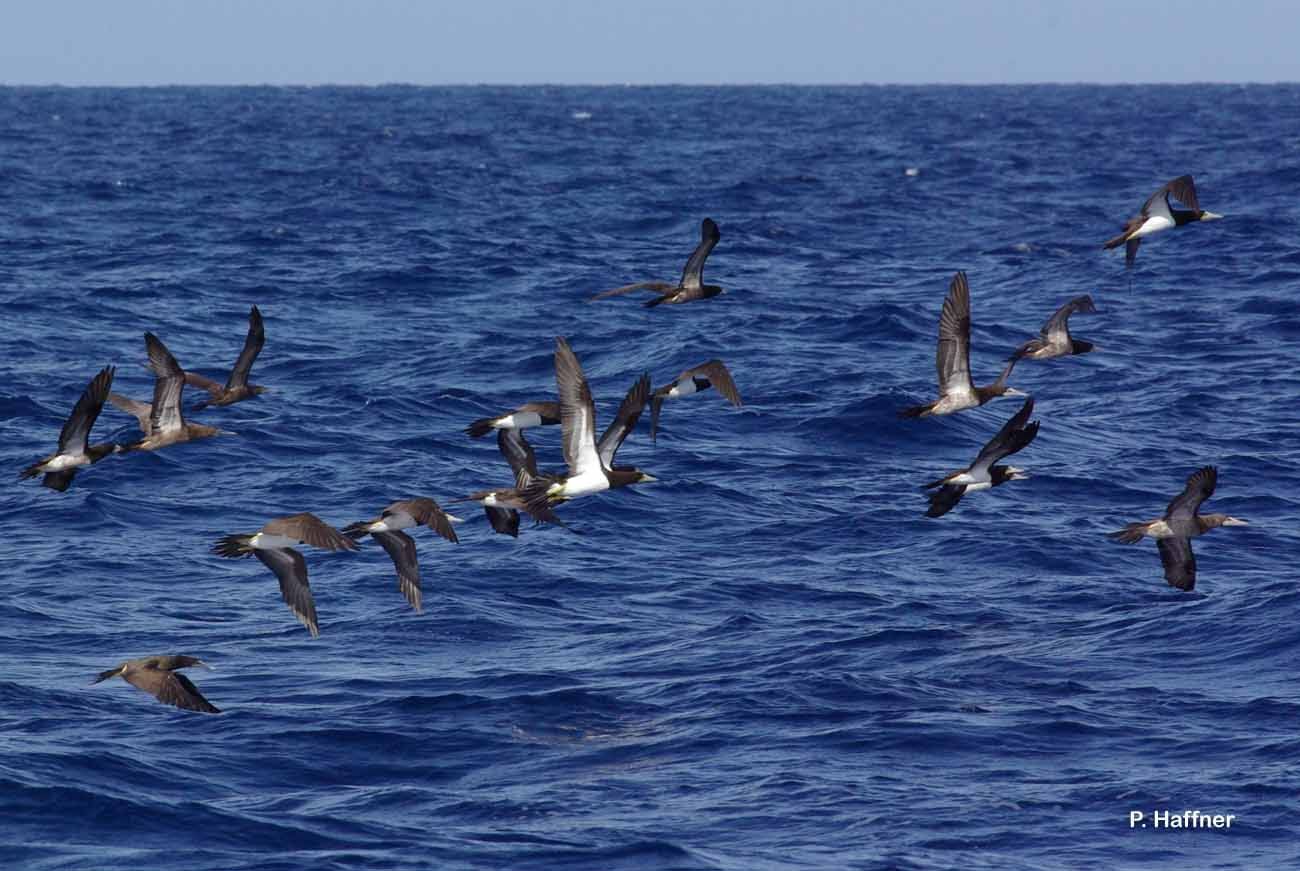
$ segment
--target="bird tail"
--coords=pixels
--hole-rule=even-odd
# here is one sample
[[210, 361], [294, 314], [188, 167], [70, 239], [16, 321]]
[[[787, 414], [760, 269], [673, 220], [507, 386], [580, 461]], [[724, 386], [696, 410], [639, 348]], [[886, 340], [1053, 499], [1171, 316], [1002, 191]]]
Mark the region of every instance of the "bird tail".
[[230, 558], [237, 558], [244, 557], [252, 553], [254, 549], [251, 545], [253, 535], [241, 535], [237, 534], [223, 537], [211, 548], [211, 552], [220, 556]]
[[954, 508], [961, 499], [966, 489], [965, 485], [945, 485], [930, 496], [930, 506], [925, 513], [926, 517], [936, 518], [942, 516]]
[[91, 685], [97, 684], [104, 681], [120, 675], [124, 670], [123, 666], [118, 666], [114, 668], [100, 673], [92, 680]]
[[557, 482], [554, 478], [547, 476], [538, 476], [526, 486], [519, 490], [519, 495], [524, 504], [525, 510], [535, 519], [539, 521], [558, 523], [559, 519], [551, 509], [552, 505], [565, 500], [561, 499], [556, 500], [551, 497], [550, 488]]
[[344, 527], [340, 530], [343, 534], [349, 537], [355, 541], [358, 541], [370, 534], [370, 526], [373, 521], [360, 521]]
[[1107, 537], [1115, 541], [1125, 544], [1132, 544], [1141, 540], [1144, 536], [1147, 525], [1146, 523], [1139, 522], [1129, 524], [1124, 528], [1115, 532], [1107, 533]]
[[929, 413], [933, 406], [933, 403], [924, 405], [915, 406], [900, 410], [897, 415], [901, 418], [915, 418], [923, 416]]
[[654, 307], [664, 302], [668, 298], [668, 294], [663, 294], [655, 297], [643, 303], [644, 307]]
[[40, 473], [41, 468], [44, 464], [44, 460], [26, 468], [19, 473], [19, 479], [27, 479], [35, 476]]
[[1103, 246], [1104, 251], [1115, 248], [1125, 243], [1128, 239], [1128, 230], [1106, 241]]
[[662, 405], [664, 400], [663, 396], [656, 395], [651, 398], [651, 433], [652, 442], [657, 441], [657, 432], [658, 422]]
[[494, 428], [493, 423], [497, 418], [484, 418], [476, 420], [466, 427], [465, 432], [472, 438], [480, 438], [488, 433]]

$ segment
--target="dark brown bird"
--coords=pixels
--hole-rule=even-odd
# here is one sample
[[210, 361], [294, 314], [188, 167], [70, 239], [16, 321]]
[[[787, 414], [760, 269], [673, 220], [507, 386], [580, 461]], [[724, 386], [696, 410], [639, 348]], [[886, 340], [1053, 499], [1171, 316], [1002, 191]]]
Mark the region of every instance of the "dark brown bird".
[[[1169, 181], [1151, 195], [1143, 205], [1139, 214], [1127, 220], [1122, 233], [1104, 243], [1104, 249], [1111, 249], [1123, 244], [1125, 248], [1127, 268], [1132, 266], [1142, 239], [1154, 233], [1186, 225], [1193, 222], [1219, 219], [1224, 216], [1200, 209], [1192, 175], [1184, 175]], [[1187, 208], [1181, 209], [1173, 205], [1171, 198]]]
[[232, 534], [219, 539], [212, 549], [213, 553], [230, 559], [254, 555], [276, 575], [284, 601], [295, 616], [306, 626], [313, 637], [318, 637], [319, 629], [313, 596], [309, 585], [305, 560], [293, 546], [305, 544], [331, 551], [356, 550], [357, 546], [353, 540], [311, 513], [301, 513], [271, 520], [259, 532], [252, 534]]
[[720, 239], [720, 232], [715, 222], [706, 217], [701, 224], [701, 241], [688, 259], [680, 281], [675, 285], [665, 282], [654, 281], [634, 283], [600, 293], [592, 297], [593, 301], [640, 290], [654, 291], [660, 295], [644, 303], [647, 308], [664, 304], [679, 304], [712, 297], [725, 292], [720, 286], [704, 284], [702, 275], [705, 261]]
[[151, 694], [161, 702], [186, 710], [208, 713], [220, 713], [219, 709], [212, 705], [189, 679], [177, 670], [192, 667], [211, 668], [206, 663], [195, 657], [184, 655], [161, 655], [125, 661], [112, 669], [102, 672], [92, 681], [92, 685], [116, 677], [121, 677], [130, 684]]
[[1189, 476], [1184, 490], [1170, 502], [1163, 517], [1151, 521], [1131, 523], [1121, 530], [1107, 534], [1110, 539], [1126, 544], [1136, 543], [1144, 537], [1155, 537], [1162, 562], [1166, 581], [1180, 590], [1189, 591], [1195, 587], [1196, 565], [1190, 539], [1221, 526], [1247, 526], [1249, 522], [1224, 514], [1199, 515], [1199, 506], [1213, 494], [1217, 481], [1217, 468], [1207, 465]]
[[208, 425], [185, 421], [181, 407], [183, 390], [186, 382], [184, 371], [164, 344], [153, 333], [145, 332], [145, 340], [149, 358], [149, 368], [156, 376], [152, 403], [143, 403], [112, 392], [109, 396], [110, 402], [118, 408], [136, 417], [144, 434], [144, 439], [121, 447], [123, 451], [151, 451], [175, 444], [229, 433]]
[[736, 408], [742, 405], [741, 397], [729, 371], [724, 363], [718, 359], [714, 359], [684, 371], [670, 383], [653, 391], [651, 402], [651, 439], [656, 441], [659, 416], [663, 402], [668, 399], [687, 396], [712, 387]]
[[1040, 337], [1023, 344], [1013, 354], [1011, 359], [1048, 359], [1062, 356], [1089, 353], [1095, 348], [1091, 342], [1074, 339], [1070, 336], [1068, 328], [1068, 319], [1074, 312], [1095, 313], [1096, 309], [1090, 295], [1082, 295], [1071, 300], [1059, 308], [1049, 319], [1040, 331]]
[[57, 451], [29, 466], [18, 474], [21, 480], [43, 473], [42, 485], [60, 492], [67, 490], [79, 467], [92, 464], [118, 450], [118, 446], [110, 443], [91, 446], [88, 442], [90, 432], [110, 392], [115, 369], [111, 365], [99, 372], [86, 387], [60, 432]]
[[253, 363], [264, 346], [265, 336], [262, 315], [255, 304], [249, 312], [249, 327], [244, 346], [232, 369], [225, 386], [192, 371], [185, 371], [185, 382], [191, 386], [208, 391], [210, 398], [195, 404], [192, 410], [200, 410], [210, 405], [224, 406], [254, 397], [266, 391], [266, 387], [250, 384], [248, 381]]
[[973, 382], [970, 366], [970, 334], [971, 324], [969, 287], [965, 272], [957, 272], [952, 281], [941, 312], [936, 360], [940, 398], [934, 402], [905, 409], [898, 414], [903, 418], [949, 414], [969, 408], [977, 407], [998, 396], [1025, 396], [1022, 392], [1007, 386], [1006, 382], [1015, 364], [1015, 359], [1009, 361], [995, 382], [985, 387], [976, 387]]
[[356, 541], [370, 535], [379, 542], [393, 561], [397, 570], [400, 591], [418, 613], [422, 613], [422, 594], [415, 541], [402, 530], [425, 525], [442, 537], [454, 543], [459, 542], [452, 523], [460, 519], [445, 513], [433, 499], [420, 497], [391, 503], [376, 519], [350, 524], [341, 531]]
[[1034, 400], [1030, 396], [1023, 405], [984, 446], [971, 466], [951, 473], [944, 477], [924, 485], [923, 489], [936, 489], [930, 496], [930, 506], [926, 513], [927, 517], [939, 517], [951, 510], [967, 492], [976, 492], [1028, 477], [1023, 470], [1012, 466], [995, 465], [998, 461], [1021, 450], [1033, 441], [1039, 429], [1039, 421], [1027, 422], [1034, 408]]
[[535, 454], [520, 428], [503, 428], [498, 430], [498, 447], [510, 465], [515, 479], [514, 487], [478, 491], [453, 502], [472, 501], [481, 504], [493, 529], [498, 533], [517, 537], [519, 529], [519, 510], [527, 512], [537, 521], [566, 525], [548, 506], [539, 504], [530, 508], [523, 496], [523, 490], [536, 479], [543, 477], [538, 474]]
[[479, 419], [471, 423], [466, 429], [466, 433], [473, 438], [479, 438], [493, 430], [522, 429], [560, 423], [560, 411], [558, 402], [529, 402], [512, 411], [495, 417]]

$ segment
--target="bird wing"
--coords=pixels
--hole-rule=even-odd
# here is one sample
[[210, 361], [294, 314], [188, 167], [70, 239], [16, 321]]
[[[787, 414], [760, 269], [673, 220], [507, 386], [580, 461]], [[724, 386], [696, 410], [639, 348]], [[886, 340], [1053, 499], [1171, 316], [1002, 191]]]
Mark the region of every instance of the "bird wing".
[[589, 301], [594, 301], [641, 290], [650, 290], [661, 293], [677, 289], [674, 285], [659, 281], [649, 281], [630, 284], [599, 293], [591, 297]]
[[186, 676], [177, 672], [156, 668], [146, 668], [129, 671], [122, 675], [126, 681], [156, 697], [159, 701], [183, 709], [209, 713], [220, 713], [219, 709], [212, 705]]
[[941, 312], [936, 360], [940, 396], [957, 395], [974, 395], [975, 390], [970, 371], [969, 349], [971, 320], [968, 282], [964, 272], [958, 272], [953, 278]]
[[928, 517], [939, 517], [950, 511], [960, 501], [966, 490], [966, 485], [959, 485], [947, 484], [929, 495], [930, 505], [924, 515]]
[[312, 546], [332, 551], [343, 550], [355, 550], [357, 546], [354, 541], [311, 513], [301, 513], [271, 520], [261, 530], [270, 535], [284, 536]]
[[449, 517], [432, 498], [422, 498], [393, 502], [386, 510], [384, 514], [402, 512], [408, 514], [418, 523], [427, 526], [442, 537], [454, 543], [459, 541]]
[[214, 397], [219, 397], [223, 391], [222, 385], [204, 376], [192, 371], [185, 371], [185, 382], [190, 386], [206, 391]]
[[738, 407], [742, 405], [741, 397], [730, 373], [725, 364], [719, 359], [714, 359], [679, 374], [677, 382], [687, 378], [702, 377], [708, 379], [712, 386], [728, 401], [734, 406]]
[[1161, 190], [1164, 195], [1164, 209], [1169, 210], [1170, 206], [1167, 197], [1171, 197], [1176, 201], [1191, 210], [1200, 211], [1199, 203], [1192, 175], [1183, 175], [1168, 182]]
[[1192, 473], [1188, 478], [1184, 490], [1169, 503], [1165, 515], [1166, 522], [1177, 521], [1189, 521], [1193, 518], [1202, 502], [1213, 494], [1217, 481], [1217, 469], [1212, 466], [1206, 466]]
[[306, 626], [313, 637], [319, 637], [319, 629], [313, 596], [308, 582], [307, 569], [304, 558], [298, 551], [289, 548], [259, 549], [253, 551], [254, 555], [275, 574], [278, 580], [283, 599], [293, 614]]
[[1050, 343], [1069, 342], [1068, 319], [1075, 311], [1090, 312], [1096, 311], [1090, 295], [1082, 295], [1071, 300], [1059, 308], [1047, 321], [1040, 332], [1043, 339]]
[[181, 399], [185, 381], [185, 373], [165, 345], [153, 333], [145, 332], [145, 338], [149, 359], [149, 367], [155, 375], [155, 381], [149, 431], [150, 435], [182, 430], [185, 424], [181, 408]]
[[493, 529], [499, 533], [517, 537], [520, 523], [518, 510], [487, 506], [483, 507]]
[[255, 304], [250, 310], [249, 319], [249, 327], [244, 346], [233, 367], [226, 385], [227, 389], [247, 385], [249, 376], [253, 363], [265, 344], [265, 335], [261, 313]]
[[373, 537], [381, 544], [393, 561], [397, 570], [400, 591], [417, 612], [422, 612], [420, 579], [416, 547], [414, 540], [402, 531], [373, 532]]
[[985, 472], [1000, 460], [1026, 447], [1036, 436], [1038, 429], [1038, 422], [1026, 425], [1034, 405], [1033, 397], [1029, 397], [1022, 406], [983, 447], [971, 467], [972, 474], [978, 471]]
[[555, 356], [556, 379], [561, 409], [561, 419], [563, 431], [563, 451], [570, 475], [575, 477], [601, 469], [595, 441], [595, 416], [594, 403], [589, 387], [576, 356], [564, 338], [557, 336]]
[[715, 222], [709, 218], [705, 218], [701, 225], [701, 240], [690, 256], [683, 270], [680, 287], [686, 289], [700, 289], [703, 285], [703, 270], [705, 262], [720, 238], [720, 232]]
[[633, 428], [649, 399], [652, 389], [649, 373], [644, 373], [626, 394], [614, 419], [604, 432], [597, 444], [597, 451], [600, 461], [605, 468], [612, 468], [616, 452]]
[[1125, 262], [1126, 268], [1131, 267], [1135, 261], [1136, 255], [1141, 244], [1141, 238], [1130, 238], [1125, 243]]
[[498, 433], [498, 447], [510, 465], [515, 477], [515, 487], [521, 488], [527, 485], [537, 474], [537, 469], [535, 452], [520, 430], [512, 429], [500, 429]]
[[110, 393], [108, 398], [110, 403], [120, 410], [132, 415], [137, 419], [140, 429], [146, 436], [150, 433], [152, 424], [152, 406], [148, 403], [134, 400], [117, 393]]
[[1195, 581], [1196, 563], [1189, 538], [1182, 537], [1157, 538], [1157, 545], [1168, 584], [1181, 590], [1188, 591], [1194, 589]]
[[58, 446], [58, 454], [72, 453], [84, 455], [91, 430], [102, 408], [103, 404], [110, 394], [110, 390], [115, 371], [114, 367], [110, 366], [102, 370], [91, 380], [74, 406], [73, 410], [61, 429]]

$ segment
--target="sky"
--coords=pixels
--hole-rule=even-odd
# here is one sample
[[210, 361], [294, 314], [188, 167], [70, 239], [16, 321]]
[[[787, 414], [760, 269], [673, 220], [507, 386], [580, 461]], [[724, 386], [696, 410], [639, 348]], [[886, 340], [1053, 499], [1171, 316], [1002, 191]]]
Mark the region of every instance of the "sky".
[[0, 30], [0, 84], [125, 85], [200, 84], [604, 84], [1167, 82], [1300, 82], [1300, 55], [1293, 43], [1300, 30], [1300, 4], [1290, 0], [1181, 0], [1172, 3], [1149, 0], [890, 0], [693, 0], [149, 0], [9, 0]]

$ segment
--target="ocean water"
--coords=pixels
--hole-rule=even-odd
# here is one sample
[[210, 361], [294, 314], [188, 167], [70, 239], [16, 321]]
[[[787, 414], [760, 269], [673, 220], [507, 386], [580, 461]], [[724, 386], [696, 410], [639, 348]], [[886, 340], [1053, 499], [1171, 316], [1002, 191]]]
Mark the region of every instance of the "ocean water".
[[[95, 371], [116, 364], [116, 391], [149, 398], [142, 333], [157, 332], [185, 367], [221, 377], [240, 349], [251, 303], [266, 315], [267, 345], [252, 372], [269, 394], [194, 416], [238, 435], [103, 460], [61, 494], [11, 479], [0, 516], [0, 867], [27, 869], [884, 869], [1279, 868], [1300, 866], [1300, 590], [1300, 414], [1300, 86], [1046, 87], [0, 89], [0, 301], [3, 305], [0, 453], [12, 474], [54, 448], [62, 421]], [[468, 421], [554, 395], [554, 337], [566, 335], [584, 365], [603, 422], [642, 371], [658, 384], [715, 355], [728, 363], [745, 401], [737, 410], [713, 392], [666, 404], [656, 444], [644, 421], [619, 454], [661, 481], [573, 502], [560, 510], [575, 530], [526, 527], [517, 540], [492, 534], [478, 508], [461, 504], [458, 546], [417, 531], [426, 613], [417, 616], [399, 596], [391, 562], [373, 541], [354, 555], [305, 550], [323, 633], [314, 641], [289, 613], [263, 565], [211, 556], [214, 539], [302, 510], [343, 526], [408, 495], [447, 501], [510, 479], [492, 440], [465, 437]], [[1100, 311], [1071, 320], [1095, 354], [1019, 366], [1011, 384], [1034, 395], [1041, 435], [1014, 459], [1032, 477], [966, 499], [947, 517], [927, 519], [920, 484], [967, 463], [1020, 402], [1007, 398], [945, 419], [899, 420], [898, 409], [934, 398], [937, 313], [954, 270], [971, 278], [975, 379], [985, 383], [1067, 298], [1090, 292]], [[1120, 547], [1103, 533], [1161, 512], [1192, 470], [1210, 463], [1220, 475], [1208, 507], [1252, 522], [1197, 539], [1197, 590], [1168, 588], [1153, 544]], [[1192, 172], [1204, 207], [1228, 216], [1149, 239], [1132, 270], [1100, 247], [1162, 182]], [[89, 686], [98, 670], [149, 653], [192, 653], [216, 666], [191, 675], [221, 716], [177, 712], [120, 681]], [[644, 309], [635, 296], [588, 304], [590, 294], [634, 280], [676, 279], [707, 214], [722, 228], [705, 276], [729, 292], [705, 303]], [[1131, 810], [1234, 814], [1230, 828], [1189, 831], [1130, 826]], [[106, 407], [94, 438], [130, 441], [135, 421]], [[543, 468], [561, 466], [559, 428], [531, 431]]]

